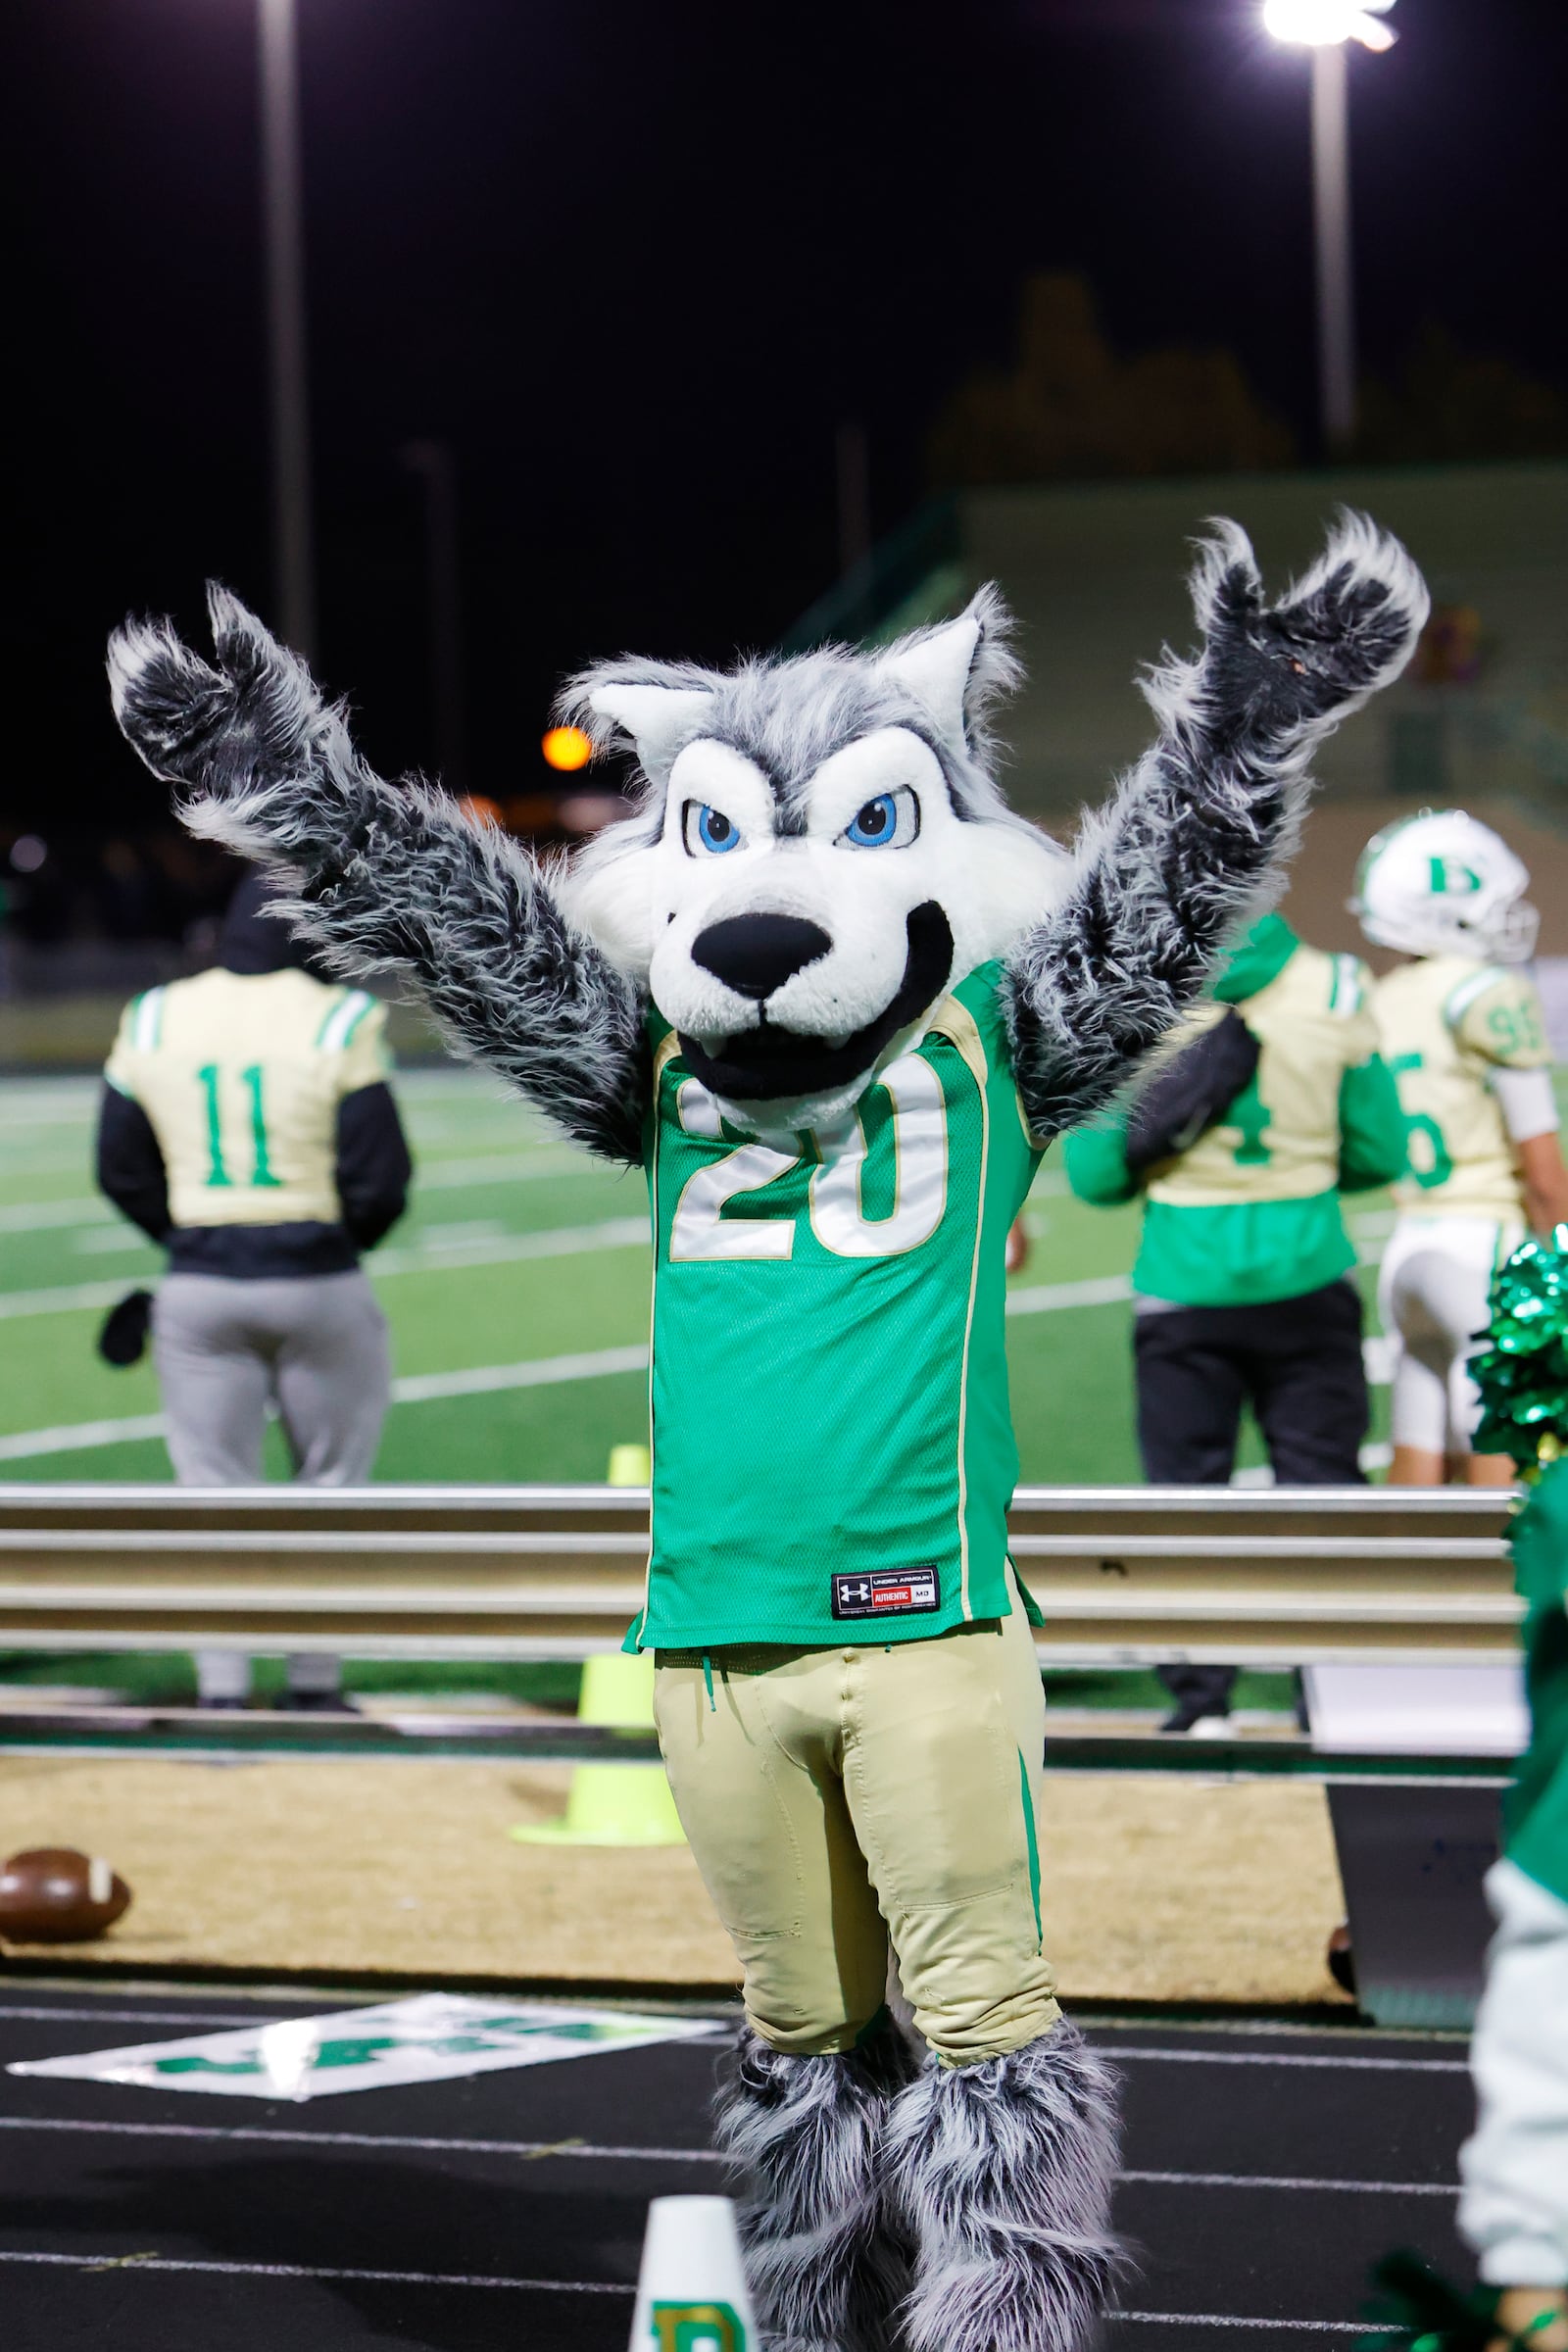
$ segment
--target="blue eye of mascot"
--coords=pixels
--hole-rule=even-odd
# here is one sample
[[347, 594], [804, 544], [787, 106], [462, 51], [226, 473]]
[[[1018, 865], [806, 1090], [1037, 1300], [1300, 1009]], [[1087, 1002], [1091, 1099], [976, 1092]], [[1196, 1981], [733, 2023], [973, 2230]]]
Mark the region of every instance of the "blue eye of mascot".
[[[159, 624], [129, 623], [111, 641], [110, 677], [119, 723], [153, 771], [177, 784], [184, 822], [286, 879], [296, 924], [345, 976], [411, 978], [457, 1048], [497, 1070], [578, 1143], [649, 1173], [655, 1237], [653, 1536], [646, 1602], [627, 1643], [656, 1649], [660, 1736], [690, 1843], [744, 1966], [747, 2022], [718, 2100], [718, 2141], [749, 2178], [743, 2224], [750, 2282], [774, 2352], [1076, 2352], [1091, 2341], [1119, 2266], [1108, 2211], [1116, 2165], [1115, 2085], [1057, 2008], [1041, 1924], [1042, 1693], [1023, 1595], [1006, 1559], [1004, 1514], [1016, 1473], [1003, 1349], [1004, 1238], [1050, 1139], [1098, 1110], [1134, 1073], [1277, 888], [1303, 810], [1314, 745], [1405, 663], [1428, 608], [1405, 551], [1361, 516], [1343, 514], [1307, 575], [1270, 607], [1243, 531], [1214, 524], [1192, 576], [1202, 649], [1148, 677], [1158, 737], [1067, 855], [1007, 808], [994, 777], [993, 708], [1018, 680], [1003, 600], [986, 587], [957, 619], [871, 653], [838, 647], [718, 671], [632, 659], [596, 664], [569, 685], [561, 713], [639, 763], [637, 808], [568, 863], [547, 866], [424, 785], [378, 780], [302, 665], [225, 590], [209, 592], [216, 667]], [[890, 1944], [918, 2038], [885, 2007]]]

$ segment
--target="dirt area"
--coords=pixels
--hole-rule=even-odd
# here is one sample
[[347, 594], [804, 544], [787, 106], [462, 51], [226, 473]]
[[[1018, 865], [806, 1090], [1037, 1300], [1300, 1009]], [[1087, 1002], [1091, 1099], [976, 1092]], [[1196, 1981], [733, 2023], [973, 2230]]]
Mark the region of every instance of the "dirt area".
[[[328, 1979], [386, 1973], [410, 1978], [710, 1987], [734, 1982], [733, 1958], [686, 1849], [526, 1846], [507, 1836], [512, 1825], [552, 1819], [564, 1809], [571, 1767], [463, 1761], [0, 1759], [0, 1852], [66, 1843], [108, 1856], [135, 1890], [133, 1908], [98, 1944], [16, 1948], [31, 1958], [132, 1964], [142, 1970], [238, 1969]], [[1306, 2004], [1337, 1999], [1322, 1955], [1343, 1905], [1323, 1791], [1313, 1785], [1068, 1773], [1051, 1776], [1041, 1844], [1047, 1940], [1069, 1999]]]

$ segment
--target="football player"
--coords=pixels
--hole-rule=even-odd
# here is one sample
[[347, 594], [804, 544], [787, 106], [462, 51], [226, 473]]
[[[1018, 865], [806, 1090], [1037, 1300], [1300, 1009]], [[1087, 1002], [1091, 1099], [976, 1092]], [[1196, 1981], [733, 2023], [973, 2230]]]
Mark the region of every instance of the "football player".
[[[322, 982], [304, 968], [305, 951], [269, 909], [270, 886], [255, 873], [236, 886], [213, 969], [146, 992], [126, 1007], [106, 1071], [96, 1149], [100, 1189], [170, 1254], [152, 1312], [153, 1346], [176, 1479], [189, 1486], [258, 1485], [268, 1407], [276, 1409], [301, 1481], [321, 1485], [360, 1484], [369, 1476], [391, 1389], [385, 1319], [359, 1261], [403, 1213], [412, 1166], [388, 1077], [384, 1008], [368, 993]], [[197, 1656], [201, 1703], [239, 1707], [249, 1697], [250, 1660], [212, 1651]], [[286, 1661], [291, 1705], [338, 1705], [339, 1661], [301, 1653]]]
[[[1144, 1198], [1143, 1235], [1134, 1273], [1138, 1436], [1146, 1478], [1156, 1485], [1226, 1484], [1232, 1475], [1243, 1404], [1253, 1410], [1280, 1485], [1357, 1484], [1368, 1414], [1354, 1251], [1345, 1230], [1339, 1196], [1391, 1182], [1405, 1167], [1399, 1098], [1378, 1052], [1363, 964], [1305, 946], [1279, 914], [1267, 914], [1240, 942], [1204, 1004], [1175, 1032], [1176, 1050], [1115, 1115], [1066, 1137], [1067, 1179], [1078, 1198], [1105, 1206]], [[1175, 1704], [1164, 1730], [1207, 1736], [1226, 1730], [1235, 1668], [1190, 1662], [1158, 1669]]]
[[1407, 1123], [1409, 1173], [1396, 1188], [1398, 1216], [1383, 1258], [1378, 1301], [1385, 1331], [1395, 1342], [1392, 1484], [1441, 1485], [1446, 1472], [1477, 1485], [1509, 1484], [1513, 1473], [1505, 1455], [1473, 1453], [1470, 1441], [1479, 1406], [1466, 1360], [1487, 1320], [1491, 1275], [1529, 1228], [1546, 1235], [1568, 1217], [1568, 1195], [1541, 1000], [1527, 966], [1534, 950], [1540, 916], [1526, 899], [1529, 872], [1498, 835], [1461, 810], [1420, 812], [1378, 833], [1362, 856], [1350, 904], [1368, 940], [1402, 958], [1374, 988], [1374, 1012]]

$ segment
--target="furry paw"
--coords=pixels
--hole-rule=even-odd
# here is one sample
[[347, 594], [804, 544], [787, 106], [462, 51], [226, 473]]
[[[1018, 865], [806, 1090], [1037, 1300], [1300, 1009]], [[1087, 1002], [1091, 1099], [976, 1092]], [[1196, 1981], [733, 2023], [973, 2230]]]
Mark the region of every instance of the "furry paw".
[[[1280, 738], [1340, 719], [1399, 673], [1411, 655], [1429, 610], [1429, 595], [1418, 568], [1403, 547], [1364, 514], [1342, 509], [1321, 558], [1274, 606], [1267, 605], [1250, 544], [1239, 524], [1220, 518], [1203, 544], [1191, 583], [1196, 612], [1207, 642], [1197, 667], [1155, 680], [1156, 702], [1166, 700], [1172, 715], [1211, 737], [1245, 733]], [[1175, 692], [1161, 698], [1161, 684]]]
[[298, 770], [325, 717], [319, 694], [303, 663], [275, 641], [251, 612], [219, 583], [208, 583], [208, 606], [218, 666], [214, 667], [187, 648], [167, 621], [128, 620], [109, 638], [108, 666], [114, 711], [123, 734], [153, 772], [192, 793], [226, 799]]

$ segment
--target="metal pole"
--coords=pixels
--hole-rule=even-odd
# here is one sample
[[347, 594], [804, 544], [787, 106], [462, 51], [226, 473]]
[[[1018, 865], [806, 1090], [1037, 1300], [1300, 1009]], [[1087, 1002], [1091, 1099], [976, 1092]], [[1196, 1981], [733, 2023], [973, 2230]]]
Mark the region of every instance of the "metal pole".
[[294, 0], [257, 0], [261, 97], [261, 131], [270, 409], [275, 617], [283, 640], [308, 659], [314, 656], [316, 628], [300, 144], [299, 80]]
[[1355, 427], [1355, 367], [1348, 141], [1348, 103], [1346, 44], [1332, 41], [1312, 47], [1311, 122], [1321, 419], [1325, 446], [1332, 453], [1342, 453], [1353, 439]]
[[424, 497], [432, 697], [437, 759], [441, 778], [450, 792], [460, 795], [467, 790], [463, 701], [461, 611], [455, 461], [450, 445], [433, 439], [406, 443], [401, 454], [404, 465], [421, 480]]

